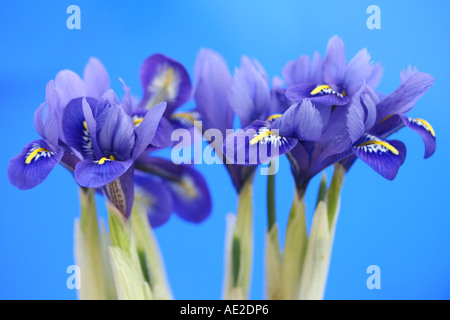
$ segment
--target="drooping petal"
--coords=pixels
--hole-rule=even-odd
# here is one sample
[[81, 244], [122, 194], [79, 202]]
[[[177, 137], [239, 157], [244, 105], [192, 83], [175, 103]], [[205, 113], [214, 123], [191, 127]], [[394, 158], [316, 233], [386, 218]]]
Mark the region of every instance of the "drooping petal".
[[155, 54], [145, 60], [140, 69], [141, 82], [143, 87], [144, 97], [141, 103], [142, 108], [149, 109], [162, 102], [167, 102], [167, 109], [166, 113], [169, 115], [179, 106], [186, 102], [190, 98], [191, 92], [191, 82], [188, 74], [184, 67], [178, 62], [168, 57], [161, 54]]
[[301, 101], [306, 98], [310, 99], [313, 104], [322, 105], [345, 105], [350, 102], [350, 98], [344, 92], [340, 92], [334, 89], [328, 85], [316, 85], [312, 83], [307, 84], [297, 85], [288, 88], [286, 92], [286, 97], [290, 100], [296, 102]]
[[166, 102], [162, 102], [148, 110], [139, 126], [135, 129], [136, 135], [136, 140], [134, 144], [132, 156], [134, 160], [141, 155], [144, 151], [151, 143], [156, 133], [162, 117], [166, 109]]
[[353, 146], [354, 153], [363, 161], [369, 165], [373, 169], [382, 176], [389, 180], [393, 180], [397, 174], [400, 167], [403, 163], [406, 156], [406, 148], [402, 142], [395, 140], [390, 141], [381, 139], [372, 135], [366, 134], [358, 143]]
[[323, 127], [323, 122], [320, 113], [313, 105], [310, 100], [305, 99], [302, 102], [292, 106], [279, 118], [272, 123], [272, 128], [279, 129], [279, 133], [281, 136], [290, 137], [295, 136], [301, 140], [315, 141], [320, 139]]
[[345, 48], [343, 40], [337, 36], [333, 36], [329, 41], [327, 49], [326, 54], [324, 65], [324, 70], [323, 79], [325, 83], [332, 84], [340, 84], [343, 82], [345, 73], [346, 72], [347, 64], [345, 52]]
[[[64, 110], [62, 120], [62, 124], [65, 142], [71, 147], [78, 151], [86, 159], [94, 159], [94, 152], [91, 138], [83, 110], [83, 98], [76, 98], [78, 99], [71, 100]], [[86, 103], [91, 110], [94, 109], [97, 104], [97, 100], [90, 98], [86, 98]]]
[[273, 130], [268, 122], [257, 120], [248, 127], [243, 130], [239, 130], [226, 137], [223, 149], [225, 157], [227, 158], [227, 163], [231, 163], [241, 165], [255, 165], [265, 163], [290, 151], [299, 140], [296, 138], [286, 137], [282, 136], [277, 133], [278, 129]]
[[225, 138], [226, 129], [231, 129], [233, 121], [233, 111], [229, 104], [227, 95], [229, 90], [232, 78], [225, 61], [219, 54], [211, 50], [203, 49], [198, 53], [194, 71], [195, 83], [194, 98], [205, 129], [215, 128], [221, 131]]
[[247, 56], [243, 56], [241, 62], [241, 68], [235, 70], [235, 74], [231, 83], [230, 92], [228, 97], [231, 106], [240, 119], [242, 127], [247, 127], [253, 120], [263, 120], [266, 118], [269, 111], [271, 100], [271, 96], [268, 82], [264, 71], [260, 71], [260, 65], [255, 61], [250, 60]]
[[117, 209], [127, 218], [129, 218], [133, 206], [134, 194], [134, 170], [132, 166], [116, 179], [102, 187], [102, 190], [104, 194], [110, 202], [114, 204]]
[[173, 210], [173, 196], [166, 183], [150, 175], [135, 174], [134, 180], [135, 182], [135, 194], [134, 205], [140, 207], [146, 211], [151, 227], [155, 228], [165, 223], [170, 217], [170, 215]]
[[87, 95], [87, 90], [85, 82], [80, 78], [78, 74], [70, 70], [63, 70], [58, 73], [55, 78], [55, 86], [58, 93], [59, 99], [59, 104], [61, 108], [64, 108], [72, 99], [84, 97]]
[[21, 152], [15, 157], [10, 160], [7, 174], [11, 184], [20, 189], [25, 190], [33, 188], [43, 182], [60, 161], [64, 153], [60, 148], [52, 147], [44, 140], [34, 140], [25, 146]]
[[158, 176], [165, 179], [173, 180], [177, 180], [181, 176], [183, 171], [183, 167], [175, 164], [171, 161], [163, 158], [145, 156], [143, 155], [136, 160], [135, 166], [138, 170]]
[[86, 91], [87, 96], [92, 98], [99, 99], [104, 93], [110, 89], [110, 80], [107, 72], [100, 60], [92, 56], [85, 67], [84, 71], [83, 76], [86, 86]]
[[81, 186], [89, 188], [99, 188], [105, 186], [105, 185], [114, 181], [122, 175], [132, 166], [133, 162], [132, 160], [122, 161], [115, 161], [105, 157], [98, 160], [85, 160], [77, 163], [75, 169], [75, 179]]
[[173, 195], [175, 212], [182, 218], [190, 222], [199, 223], [205, 220], [211, 214], [211, 199], [208, 187], [202, 175], [189, 165], [179, 165], [183, 168], [182, 173], [178, 180], [166, 180], [167, 185], [168, 184]]
[[427, 91], [434, 83], [434, 78], [428, 74], [419, 72], [415, 72], [408, 77], [396, 90], [381, 101], [377, 106], [377, 122], [381, 121], [387, 117], [397, 114], [402, 115], [408, 112], [415, 104]]
[[428, 158], [435, 152], [436, 146], [436, 137], [435, 132], [432, 126], [425, 120], [417, 118], [402, 117], [403, 123], [409, 128], [413, 130], [418, 133], [421, 137], [424, 143], [425, 147], [425, 153], [424, 158]]

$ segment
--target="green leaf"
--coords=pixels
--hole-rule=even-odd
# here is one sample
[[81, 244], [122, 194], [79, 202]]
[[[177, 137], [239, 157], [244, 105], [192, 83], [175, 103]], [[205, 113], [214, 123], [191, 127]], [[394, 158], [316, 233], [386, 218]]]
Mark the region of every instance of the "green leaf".
[[282, 262], [282, 279], [281, 281], [283, 290], [282, 295], [282, 299], [295, 299], [299, 288], [300, 275], [302, 268], [305, 253], [308, 240], [307, 239], [305, 208], [304, 202], [297, 192], [295, 192], [294, 198], [288, 222], [285, 239], [285, 245]]
[[267, 299], [274, 300], [278, 300], [282, 298], [281, 277], [281, 257], [277, 224], [275, 223], [267, 233], [266, 238], [266, 254], [265, 258], [266, 272], [266, 295]]
[[116, 295], [114, 289], [114, 280], [111, 275], [109, 261], [109, 253], [103, 245], [103, 233], [101, 234], [99, 228], [95, 200], [95, 190], [91, 189], [81, 188], [80, 191], [81, 216], [80, 220], [75, 220], [75, 259], [77, 264], [80, 268], [80, 283], [79, 298], [83, 300], [96, 300], [115, 299]]
[[[250, 281], [252, 265], [253, 243], [253, 233], [252, 190], [253, 182], [250, 178], [243, 187], [239, 194], [238, 212], [235, 224], [232, 231], [233, 237], [228, 243], [227, 250], [226, 267], [225, 276], [226, 274], [224, 295], [225, 299], [231, 299], [231, 297], [236, 297], [236, 292], [245, 299], [248, 299]], [[237, 242], [237, 238], [239, 242], [239, 261], [233, 248]], [[238, 276], [235, 282], [236, 273]]]
[[163, 260], [157, 241], [153, 233], [144, 208], [135, 205], [132, 210], [131, 219], [131, 227], [139, 254], [141, 266], [144, 275], [147, 279], [155, 299], [161, 300], [172, 299], [171, 290], [167, 278]]
[[340, 164], [336, 163], [334, 167], [334, 172], [332, 180], [330, 186], [328, 190], [327, 201], [328, 219], [329, 221], [331, 234], [334, 235], [334, 231], [339, 209], [340, 201], [340, 196], [341, 190], [346, 172], [344, 167]]
[[331, 237], [329, 227], [327, 208], [325, 202], [320, 201], [315, 212], [314, 217], [303, 266], [300, 281], [300, 288], [298, 298], [302, 300], [319, 300], [323, 299], [326, 283], [331, 253]]

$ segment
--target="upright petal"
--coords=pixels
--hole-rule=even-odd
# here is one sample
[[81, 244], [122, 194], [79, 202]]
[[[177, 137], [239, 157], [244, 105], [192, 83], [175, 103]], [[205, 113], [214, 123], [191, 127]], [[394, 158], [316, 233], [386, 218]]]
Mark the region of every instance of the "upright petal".
[[436, 146], [436, 137], [435, 132], [432, 126], [425, 120], [417, 118], [402, 117], [403, 123], [409, 128], [413, 130], [418, 133], [421, 137], [424, 143], [425, 147], [425, 153], [424, 158], [428, 158], [435, 152]]
[[162, 117], [166, 109], [166, 102], [162, 102], [148, 110], [139, 126], [136, 129], [136, 141], [134, 145], [132, 154], [133, 160], [140, 156], [145, 149], [150, 145], [154, 138], [156, 133]]
[[112, 106], [108, 109], [105, 109], [106, 117], [104, 124], [97, 127], [97, 142], [101, 150], [103, 151], [102, 156], [105, 156], [105, 151], [107, 154], [106, 156], [113, 155], [117, 160], [127, 160], [131, 158], [132, 153], [136, 138], [134, 125], [131, 119], [120, 106]]
[[395, 140], [387, 141], [371, 135], [367, 134], [357, 143], [352, 147], [356, 155], [378, 173], [389, 180], [393, 180], [397, 174], [400, 167], [403, 163], [406, 156], [406, 148], [402, 142]]
[[272, 123], [272, 128], [279, 129], [279, 133], [281, 136], [290, 137], [295, 136], [301, 140], [315, 141], [320, 139], [323, 128], [323, 122], [320, 113], [313, 105], [310, 100], [305, 99], [301, 102], [292, 106], [279, 118]]
[[161, 54], [155, 54], [145, 60], [140, 69], [141, 82], [143, 87], [144, 97], [141, 103], [141, 107], [149, 109], [162, 102], [167, 102], [167, 114], [170, 115], [176, 108], [184, 103], [190, 98], [191, 92], [191, 82], [188, 74], [184, 67], [178, 62], [168, 57]]
[[387, 117], [397, 114], [401, 115], [407, 113], [415, 104], [427, 91], [434, 83], [434, 78], [430, 75], [425, 73], [417, 72], [410, 75], [396, 90], [381, 101], [377, 106], [377, 122], [384, 120]]
[[107, 72], [100, 60], [92, 56], [85, 67], [83, 76], [86, 86], [86, 92], [87, 96], [92, 98], [99, 99], [104, 93], [110, 89], [110, 80]]
[[59, 104], [62, 109], [73, 99], [87, 96], [87, 90], [85, 82], [80, 78], [78, 74], [70, 70], [63, 70], [58, 73], [55, 78], [55, 86], [58, 93], [59, 99]]
[[33, 188], [43, 182], [60, 161], [64, 153], [60, 148], [50, 146], [48, 143], [43, 140], [35, 140], [25, 146], [21, 152], [15, 157], [11, 159], [8, 168], [8, 177], [11, 184], [20, 189], [25, 190]]
[[[71, 100], [64, 110], [62, 120], [62, 124], [65, 142], [71, 147], [78, 151], [86, 159], [94, 159], [94, 151], [89, 131], [83, 110], [83, 98], [76, 98], [78, 99]], [[97, 104], [97, 100], [90, 98], [86, 98], [86, 103], [91, 110], [94, 109]]]
[[236, 69], [235, 74], [232, 81], [228, 98], [231, 106], [240, 119], [242, 127], [247, 127], [253, 120], [263, 120], [266, 118], [269, 111], [271, 100], [271, 95], [268, 82], [264, 71], [261, 70], [261, 66], [255, 61], [250, 60], [247, 56], [242, 56], [241, 65], [240, 69]]
[[346, 91], [349, 95], [353, 95], [355, 93], [360, 89], [363, 84], [365, 80], [371, 76], [373, 71], [373, 67], [370, 61], [371, 57], [365, 48], [356, 54], [354, 58], [350, 61], [347, 67], [344, 78], [344, 82], [343, 86], [345, 87]]
[[330, 84], [342, 84], [346, 70], [347, 66], [344, 43], [342, 39], [337, 36], [333, 36], [329, 41], [326, 54], [324, 65], [324, 72], [323, 79], [325, 83]]
[[233, 111], [228, 102], [228, 93], [232, 79], [226, 63], [222, 57], [218, 53], [203, 48], [198, 55], [195, 66], [194, 75], [196, 80], [195, 84], [194, 97], [196, 102], [198, 113], [199, 111], [205, 129], [214, 128], [219, 129], [225, 137], [226, 129], [232, 129], [233, 117]]

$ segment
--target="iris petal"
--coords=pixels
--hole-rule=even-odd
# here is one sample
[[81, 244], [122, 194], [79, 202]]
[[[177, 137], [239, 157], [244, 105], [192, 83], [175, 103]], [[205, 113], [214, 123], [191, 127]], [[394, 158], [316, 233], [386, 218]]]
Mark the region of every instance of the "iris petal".
[[397, 174], [400, 167], [403, 163], [406, 155], [406, 149], [403, 143], [395, 140], [387, 141], [371, 135], [366, 134], [363, 139], [353, 146], [353, 150], [357, 156], [378, 173], [389, 180], [393, 180]]
[[425, 120], [416, 118], [415, 119], [408, 117], [401, 117], [405, 125], [416, 132], [420, 135], [424, 143], [425, 147], [425, 153], [424, 158], [428, 158], [435, 152], [436, 146], [436, 136], [434, 130], [430, 124]]
[[145, 60], [141, 67], [140, 72], [141, 82], [143, 87], [144, 97], [141, 103], [142, 108], [149, 109], [162, 102], [167, 102], [167, 114], [171, 114], [176, 108], [184, 103], [190, 98], [191, 90], [191, 82], [188, 74], [184, 67], [178, 62], [168, 57], [161, 54], [155, 54]]
[[182, 218], [190, 222], [199, 223], [205, 220], [211, 214], [211, 199], [207, 185], [202, 175], [190, 166], [188, 165], [181, 165], [183, 170], [181, 175], [178, 180], [171, 181], [166, 179], [172, 193], [174, 201], [174, 211]]
[[267, 122], [257, 120], [248, 127], [243, 130], [239, 130], [234, 133], [227, 136], [223, 150], [228, 163], [243, 165], [255, 165], [267, 162], [288, 152], [294, 147], [298, 140], [297, 138], [285, 137], [281, 136], [276, 131], [278, 130], [272, 130], [270, 124]]
[[75, 168], [75, 179], [81, 186], [91, 188], [99, 188], [113, 181], [118, 178], [126, 172], [134, 162], [132, 160], [122, 161], [115, 161], [107, 159], [102, 162], [97, 161], [93, 160], [86, 160], [78, 162]]
[[8, 177], [12, 185], [13, 185], [22, 190], [25, 190], [33, 188], [43, 182], [60, 161], [64, 154], [62, 150], [58, 148], [51, 147], [48, 143], [43, 140], [34, 140], [25, 146], [21, 152], [15, 157], [10, 160], [8, 171]]
[[150, 175], [136, 174], [134, 179], [135, 183], [135, 196], [134, 205], [139, 206], [146, 211], [150, 223], [153, 228], [157, 227], [163, 224], [168, 220], [173, 209], [173, 196], [167, 185], [159, 179], [155, 178]]

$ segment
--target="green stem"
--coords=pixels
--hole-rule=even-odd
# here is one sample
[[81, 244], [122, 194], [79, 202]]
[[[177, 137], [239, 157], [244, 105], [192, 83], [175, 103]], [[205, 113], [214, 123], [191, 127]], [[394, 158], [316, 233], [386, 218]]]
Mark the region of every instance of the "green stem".
[[253, 222], [252, 193], [253, 179], [249, 179], [245, 184], [239, 194], [237, 216], [233, 230], [231, 234], [232, 238], [227, 240], [227, 251], [226, 274], [224, 299], [248, 299], [250, 281], [252, 265], [253, 243]]
[[155, 299], [162, 300], [172, 299], [171, 289], [167, 280], [163, 259], [160, 252], [159, 247], [146, 214], [146, 209], [137, 205], [138, 201], [135, 201], [135, 205], [133, 208], [131, 218], [132, 231], [135, 239], [137, 248], [140, 255], [141, 266], [145, 277], [151, 288]]
[[102, 251], [103, 244], [102, 241], [109, 241], [106, 239], [102, 239], [98, 223], [94, 189], [80, 188], [81, 219], [76, 221], [75, 242], [76, 261], [80, 268], [81, 272], [81, 287], [79, 293], [80, 300], [94, 300], [115, 299], [115, 294], [112, 283], [114, 281], [109, 277], [111, 274], [108, 254]]
[[268, 226], [268, 230], [271, 230], [273, 225], [276, 223], [276, 214], [275, 193], [275, 174], [270, 174], [268, 175], [267, 188], [267, 204]]

